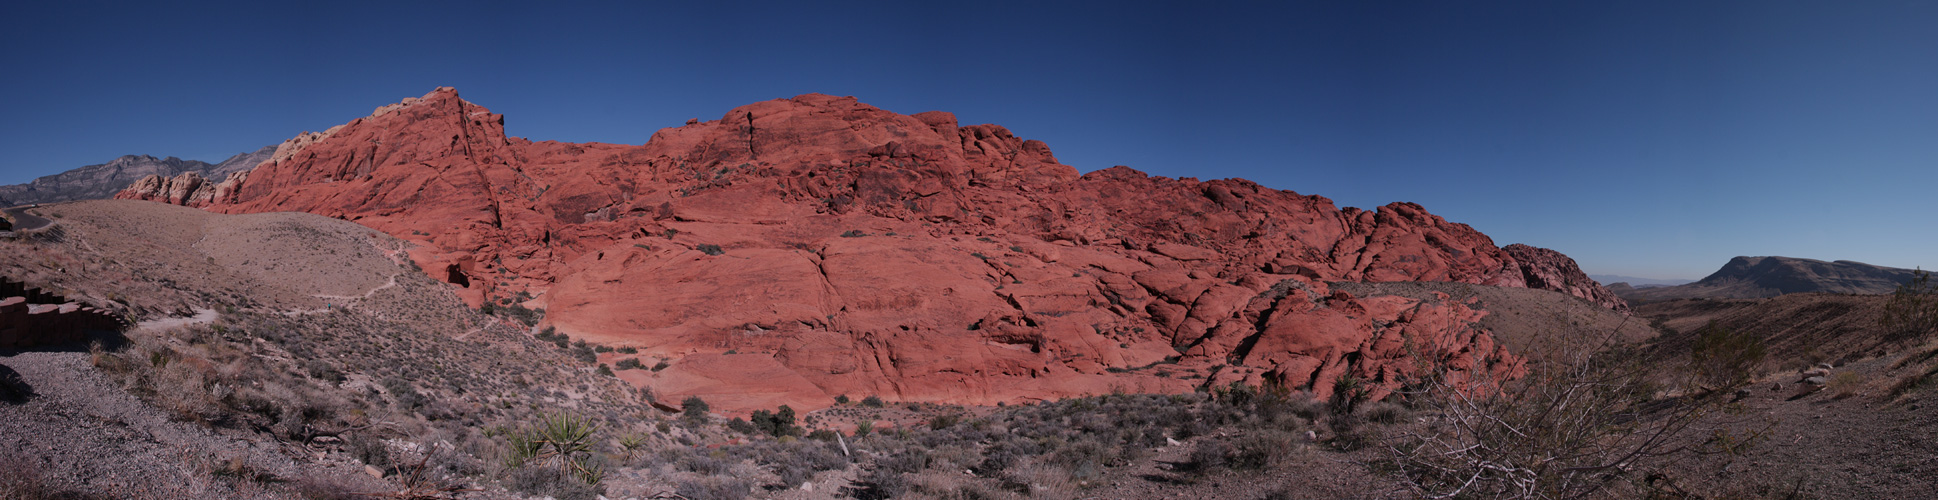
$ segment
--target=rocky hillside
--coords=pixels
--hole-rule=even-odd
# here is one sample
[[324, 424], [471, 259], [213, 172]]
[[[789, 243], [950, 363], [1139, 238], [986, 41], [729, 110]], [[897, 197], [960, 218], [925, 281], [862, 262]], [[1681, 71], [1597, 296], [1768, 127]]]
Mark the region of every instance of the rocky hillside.
[[127, 155], [103, 164], [85, 166], [57, 174], [41, 177], [24, 184], [0, 186], [0, 206], [110, 198], [133, 183], [147, 177], [173, 178], [191, 173], [206, 177], [223, 178], [232, 173], [250, 170], [272, 156], [275, 147], [266, 147], [253, 152], [239, 153], [220, 163], [211, 165], [206, 162], [169, 157], [160, 159], [146, 155]]
[[1417, 369], [1405, 345], [1455, 371], [1516, 371], [1520, 361], [1473, 324], [1486, 314], [1457, 299], [1359, 296], [1329, 288], [1328, 281], [1440, 281], [1555, 290], [1611, 308], [1627, 307], [1558, 253], [1532, 247], [1498, 247], [1485, 235], [1405, 202], [1369, 211], [1336, 207], [1328, 198], [1266, 188], [1245, 180], [1170, 179], [1119, 167], [1084, 174], [1057, 161], [1048, 146], [994, 125], [961, 125], [946, 111], [901, 116], [843, 97], [812, 94], [742, 106], [715, 120], [660, 130], [643, 145], [537, 142], [505, 135], [504, 118], [441, 88], [321, 133], [306, 133], [281, 146], [268, 164], [197, 192], [159, 183], [140, 184], [117, 196], [185, 204], [228, 213], [298, 211], [351, 220], [418, 244], [411, 257], [471, 302], [543, 308], [546, 325], [577, 339], [630, 348], [670, 362], [666, 370], [621, 372], [630, 381], [673, 395], [704, 395], [719, 408], [823, 407], [840, 394], [987, 404], [1126, 390], [1169, 393], [1237, 381], [1273, 381], [1325, 395], [1337, 377], [1352, 375], [1388, 390]]
[[1716, 272], [1696, 282], [1677, 286], [1640, 288], [1618, 287], [1613, 289], [1624, 298], [1633, 301], [1655, 301], [1690, 298], [1729, 298], [1734, 299], [1763, 298], [1794, 293], [1886, 294], [1912, 278], [1913, 270], [1878, 266], [1852, 261], [1825, 261], [1786, 257], [1739, 257], [1732, 259]]

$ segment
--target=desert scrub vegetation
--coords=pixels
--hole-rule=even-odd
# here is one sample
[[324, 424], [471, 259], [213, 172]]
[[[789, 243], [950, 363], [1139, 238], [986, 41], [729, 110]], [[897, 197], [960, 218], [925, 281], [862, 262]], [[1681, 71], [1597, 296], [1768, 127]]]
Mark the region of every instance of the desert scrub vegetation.
[[[180, 420], [215, 428], [260, 432], [316, 453], [341, 454], [370, 466], [406, 494], [495, 483], [561, 498], [596, 498], [596, 488], [569, 477], [563, 482], [535, 467], [506, 467], [512, 448], [494, 429], [542, 429], [550, 417], [565, 411], [602, 429], [651, 430], [652, 412], [632, 386], [588, 371], [555, 369], [577, 363], [570, 352], [539, 341], [515, 326], [488, 323], [475, 316], [457, 325], [479, 325], [471, 332], [432, 329], [438, 318], [416, 319], [410, 315], [383, 316], [339, 308], [317, 314], [289, 315], [241, 310], [226, 314], [213, 323], [152, 332], [130, 332], [126, 343], [112, 347], [98, 345], [89, 353], [93, 366], [135, 395]], [[576, 464], [603, 464], [617, 448], [601, 441]], [[336, 491], [299, 478], [285, 486], [294, 490]], [[668, 439], [662, 431], [649, 441], [662, 446]], [[358, 490], [360, 494], [395, 493]]]
[[603, 455], [595, 454], [593, 449], [599, 424], [590, 418], [563, 413], [544, 415], [535, 427], [509, 433], [505, 463], [511, 478], [509, 485], [512, 489], [530, 494], [572, 498], [601, 495], [605, 490], [599, 485], [605, 478], [607, 466]]
[[[1533, 365], [1525, 378], [1456, 388], [1438, 377], [1428, 377], [1401, 394], [1424, 419], [1385, 439], [1385, 458], [1378, 464], [1423, 498], [1585, 498], [1602, 496], [1655, 498], [1681, 489], [1662, 471], [1677, 459], [1702, 454], [1741, 455], [1765, 439], [1775, 423], [1739, 415], [1740, 407], [1729, 402], [1726, 391], [1715, 390], [1666, 395], [1644, 357], [1633, 349], [1613, 349]], [[1710, 382], [1740, 383], [1747, 365], [1740, 361], [1756, 357], [1726, 351], [1718, 364], [1697, 363], [1689, 368], [1693, 376]], [[1732, 334], [1716, 333], [1709, 349], [1750, 350]]]
[[1067, 496], [1098, 487], [1112, 470], [1151, 460], [1164, 447], [1190, 446], [1186, 460], [1168, 463], [1169, 482], [1191, 483], [1225, 471], [1262, 471], [1314, 452], [1314, 440], [1333, 416], [1328, 405], [1303, 393], [1235, 384], [1206, 392], [1172, 395], [1117, 394], [1007, 407], [982, 417], [943, 410], [925, 424], [863, 434], [858, 428], [850, 444], [859, 456], [870, 457], [848, 494], [857, 498], [898, 498], [911, 495], [947, 498], [986, 498], [992, 495]]
[[1938, 285], [1931, 282], [1929, 272], [1919, 269], [1914, 271], [1913, 279], [1898, 286], [1887, 303], [1885, 311], [1880, 320], [1883, 327], [1896, 338], [1914, 338], [1933, 334], [1938, 331]]
[[1731, 330], [1712, 321], [1697, 331], [1690, 355], [1691, 366], [1689, 373], [1694, 384], [1716, 390], [1731, 389], [1747, 383], [1755, 377], [1767, 353], [1767, 349], [1762, 338], [1751, 332]]

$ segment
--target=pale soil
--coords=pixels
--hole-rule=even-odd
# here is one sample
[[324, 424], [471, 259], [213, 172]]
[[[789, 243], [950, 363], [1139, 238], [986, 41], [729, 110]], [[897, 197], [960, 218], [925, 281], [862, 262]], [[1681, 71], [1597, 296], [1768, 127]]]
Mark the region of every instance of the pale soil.
[[19, 405], [0, 404], [0, 454], [23, 459], [44, 482], [59, 490], [82, 491], [111, 498], [140, 499], [233, 498], [284, 498], [274, 491], [249, 481], [229, 481], [209, 474], [235, 459], [251, 469], [282, 478], [355, 471], [361, 467], [351, 462], [292, 459], [305, 453], [299, 449], [253, 432], [214, 429], [172, 420], [161, 411], [133, 397], [92, 369], [87, 351], [36, 351], [0, 356], [0, 363], [15, 370], [36, 395]]

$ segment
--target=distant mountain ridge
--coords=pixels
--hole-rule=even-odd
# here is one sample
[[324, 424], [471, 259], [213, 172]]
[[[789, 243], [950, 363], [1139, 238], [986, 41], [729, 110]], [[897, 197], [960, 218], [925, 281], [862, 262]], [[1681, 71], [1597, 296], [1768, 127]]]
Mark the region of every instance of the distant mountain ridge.
[[268, 146], [252, 152], [239, 153], [217, 164], [194, 160], [185, 160], [174, 157], [158, 158], [148, 155], [125, 155], [103, 164], [88, 165], [57, 174], [37, 178], [27, 183], [0, 186], [0, 206], [110, 198], [133, 182], [150, 175], [173, 177], [189, 172], [196, 172], [205, 177], [221, 179], [231, 173], [248, 170], [271, 158], [277, 146]]
[[1609, 288], [1629, 301], [1654, 301], [1689, 298], [1763, 298], [1795, 293], [1883, 294], [1893, 292], [1899, 284], [1909, 281], [1914, 271], [1910, 269], [1894, 268], [1844, 260], [1829, 262], [1819, 260], [1776, 256], [1747, 257], [1741, 256], [1732, 259], [1716, 272], [1696, 282], [1675, 286], [1640, 288], [1622, 286]]
[[1658, 279], [1606, 274], [1589, 274], [1588, 276], [1598, 282], [1607, 284], [1624, 283], [1637, 287], [1666, 286], [1673, 286], [1695, 282], [1691, 279]]

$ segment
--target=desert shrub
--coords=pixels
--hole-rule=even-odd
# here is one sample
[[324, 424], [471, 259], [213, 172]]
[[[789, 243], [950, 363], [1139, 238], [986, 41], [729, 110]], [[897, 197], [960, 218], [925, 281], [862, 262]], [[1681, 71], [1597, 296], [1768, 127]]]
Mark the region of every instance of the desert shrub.
[[1902, 376], [1888, 389], [1886, 398], [1894, 399], [1931, 384], [1935, 377], [1938, 377], [1938, 366], [1934, 366], [1928, 370], [1918, 369]]
[[561, 500], [596, 500], [603, 492], [603, 487], [592, 485], [569, 479], [559, 474], [557, 470], [533, 465], [514, 468], [508, 471], [503, 482], [505, 487], [511, 490], [534, 496], [549, 497]]
[[329, 363], [320, 359], [314, 358], [306, 359], [302, 364], [303, 368], [308, 376], [320, 380], [332, 383], [341, 382], [346, 379], [343, 373], [342, 373]]
[[705, 475], [717, 475], [726, 474], [731, 468], [731, 464], [719, 458], [704, 454], [692, 453], [686, 453], [675, 458], [674, 464], [677, 469]]
[[413, 410], [424, 405], [427, 400], [417, 392], [412, 384], [399, 377], [388, 377], [380, 383], [389, 393], [392, 400], [400, 409]]
[[1403, 422], [1410, 417], [1408, 410], [1403, 406], [1394, 403], [1383, 402], [1370, 405], [1362, 412], [1365, 419], [1370, 422], [1389, 425]]
[[1503, 498], [1580, 498], [1593, 496], [1626, 474], [1647, 475], [1678, 457], [1696, 453], [1737, 453], [1762, 440], [1771, 427], [1744, 426], [1744, 422], [1705, 418], [1725, 413], [1721, 394], [1657, 400], [1647, 376], [1654, 369], [1640, 356], [1625, 350], [1614, 350], [1570, 360], [1562, 359], [1535, 366], [1527, 376], [1490, 391], [1458, 389], [1430, 376], [1423, 392], [1411, 395], [1435, 424], [1409, 428], [1386, 442], [1387, 466], [1409, 487], [1422, 497]]
[[1691, 351], [1692, 370], [1697, 382], [1719, 389], [1733, 388], [1746, 383], [1754, 376], [1756, 368], [1764, 359], [1766, 350], [1763, 339], [1749, 332], [1735, 332], [1713, 321], [1696, 332], [1697, 336]]
[[363, 463], [388, 474], [392, 470], [393, 466], [389, 449], [380, 438], [369, 433], [363, 432], [348, 434], [345, 440], [345, 445], [351, 455]]
[[607, 365], [602, 363], [597, 366], [595, 373], [604, 376], [614, 376], [612, 369]]
[[863, 406], [871, 408], [883, 408], [883, 402], [878, 396], [871, 395], [864, 398], [861, 403]]
[[824, 444], [790, 446], [777, 450], [766, 450], [755, 457], [757, 462], [774, 470], [779, 479], [779, 486], [783, 488], [797, 486], [809, 480], [815, 472], [847, 468], [847, 460]]
[[1188, 472], [1207, 472], [1224, 466], [1233, 452], [1231, 445], [1220, 439], [1208, 439], [1201, 440], [1195, 445], [1185, 461], [1179, 465], [1179, 469]]
[[615, 350], [622, 354], [637, 354], [639, 349], [632, 347], [621, 347]]
[[742, 478], [710, 476], [697, 479], [679, 481], [676, 487], [676, 493], [679, 497], [691, 500], [737, 500], [746, 498], [751, 492], [753, 485], [751, 481]]
[[802, 430], [795, 424], [796, 414], [788, 405], [780, 405], [775, 413], [764, 410], [757, 410], [751, 416], [751, 425], [759, 431], [776, 437], [801, 434]]
[[1832, 375], [1827, 382], [1827, 388], [1831, 393], [1833, 398], [1846, 398], [1856, 394], [1863, 384], [1863, 378], [1856, 373], [1848, 370], [1843, 370]]
[[1276, 431], [1262, 431], [1252, 433], [1238, 439], [1233, 444], [1232, 452], [1226, 457], [1228, 465], [1236, 469], [1254, 470], [1263, 469], [1281, 462], [1289, 451], [1294, 449], [1294, 437], [1288, 433]]
[[717, 244], [701, 244], [696, 246], [696, 250], [700, 251], [706, 255], [715, 256], [724, 254], [724, 250]]
[[866, 234], [859, 230], [848, 230], [840, 235], [841, 237], [848, 238], [853, 238], [866, 236]]
[[873, 422], [870, 420], [862, 420], [856, 423], [856, 429], [852, 435], [857, 438], [868, 436], [873, 431]]
[[683, 417], [690, 421], [704, 421], [707, 417], [711, 407], [700, 397], [696, 396], [690, 396], [682, 401], [682, 409]]
[[1880, 321], [1887, 331], [1900, 338], [1915, 337], [1938, 332], [1938, 285], [1931, 282], [1929, 272], [1919, 269], [1914, 271], [1913, 279], [1900, 285], [1894, 292]]
[[761, 431], [753, 424], [742, 418], [736, 417], [727, 423], [728, 428], [733, 431], [738, 433], [752, 435]]
[[342, 477], [334, 475], [322, 475], [312, 474], [299, 477], [293, 481], [291, 488], [302, 500], [354, 500], [366, 497], [359, 494], [354, 484]]
[[842, 394], [835, 397], [836, 404], [841, 405], [849, 403], [850, 401], [849, 397], [845, 394]]
[[949, 414], [947, 415], [939, 415], [932, 418], [928, 424], [931, 430], [941, 430], [946, 429], [955, 425], [960, 421], [960, 415]]
[[86, 500], [105, 499], [106, 497], [62, 489], [51, 483], [42, 471], [36, 461], [22, 455], [14, 454], [0, 455], [0, 470], [4, 470], [5, 474], [0, 474], [0, 498], [12, 500]]

